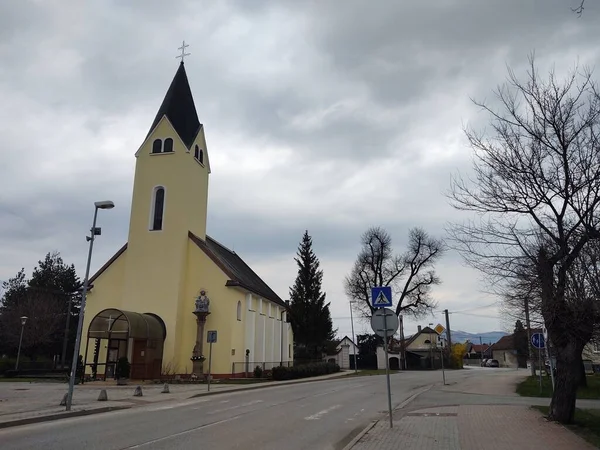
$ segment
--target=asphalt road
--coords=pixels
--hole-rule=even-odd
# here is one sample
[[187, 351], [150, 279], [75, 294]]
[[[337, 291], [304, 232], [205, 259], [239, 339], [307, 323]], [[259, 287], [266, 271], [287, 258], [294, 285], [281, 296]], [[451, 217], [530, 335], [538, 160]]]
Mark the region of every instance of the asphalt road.
[[[369, 376], [314, 382], [195, 398], [179, 402], [170, 402], [113, 412], [17, 427], [0, 430], [0, 445], [2, 449], [41, 449], [48, 450], [87, 449], [142, 449], [146, 450], [211, 448], [216, 449], [284, 449], [289, 450], [312, 449], [340, 449], [371, 420], [387, 412], [386, 384], [384, 376]], [[441, 382], [441, 372], [408, 372], [391, 375], [392, 405], [397, 406], [428, 385]], [[475, 374], [470, 371], [447, 372], [447, 377], [456, 381]]]

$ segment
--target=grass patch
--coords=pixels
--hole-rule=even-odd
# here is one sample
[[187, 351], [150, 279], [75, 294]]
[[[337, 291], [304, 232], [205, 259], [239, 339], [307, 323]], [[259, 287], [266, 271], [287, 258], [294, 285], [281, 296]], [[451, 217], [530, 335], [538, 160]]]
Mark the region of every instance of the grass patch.
[[[539, 376], [530, 376], [516, 386], [516, 393], [525, 397], [541, 397], [552, 398], [552, 383], [550, 377], [542, 376], [542, 391], [540, 394], [539, 381]], [[588, 386], [583, 388], [579, 388], [577, 392], [577, 399], [600, 399], [600, 376], [596, 375], [591, 375], [586, 377]]]
[[[34, 382], [47, 381], [45, 380], [41, 380], [38, 378], [14, 378], [0, 377], [0, 382]], [[51, 380], [49, 381], [53, 381], [55, 380]]]
[[210, 384], [224, 384], [241, 385], [252, 384], [263, 383], [273, 381], [269, 379], [249, 378], [241, 378], [239, 379], [226, 379], [212, 380]]
[[[600, 410], [582, 409], [576, 408], [574, 418], [574, 423], [566, 426], [569, 429], [596, 447], [600, 448]], [[546, 417], [549, 413], [549, 406], [532, 406], [532, 408], [541, 411]]]

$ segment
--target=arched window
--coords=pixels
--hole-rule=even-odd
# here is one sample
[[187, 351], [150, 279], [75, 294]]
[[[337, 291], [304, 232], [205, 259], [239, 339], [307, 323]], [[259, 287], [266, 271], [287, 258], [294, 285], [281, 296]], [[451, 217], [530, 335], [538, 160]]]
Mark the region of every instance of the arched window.
[[161, 153], [162, 149], [162, 141], [161, 139], [158, 139], [154, 140], [152, 148], [152, 153]]
[[199, 160], [199, 149], [198, 145], [195, 145], [194, 154], [195, 159]]
[[153, 209], [152, 220], [152, 226], [151, 230], [162, 230], [163, 219], [164, 205], [165, 191], [163, 187], [157, 187], [154, 193]]
[[173, 150], [173, 139], [171, 138], [167, 138], [166, 140], [165, 138], [163, 152], [172, 152]]
[[242, 309], [241, 301], [238, 301], [237, 306], [237, 320], [240, 321], [242, 320]]
[[201, 148], [199, 151], [199, 159], [198, 157], [199, 162], [203, 164], [203, 151]]

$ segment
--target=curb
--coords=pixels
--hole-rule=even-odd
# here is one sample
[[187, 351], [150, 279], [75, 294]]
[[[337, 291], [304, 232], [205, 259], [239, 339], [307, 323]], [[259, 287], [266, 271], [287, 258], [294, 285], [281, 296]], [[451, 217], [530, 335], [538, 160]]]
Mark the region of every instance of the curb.
[[366, 434], [380, 421], [378, 420], [374, 420], [376, 421], [373, 421], [366, 427], [353, 439], [341, 450], [349, 450], [353, 448], [360, 440]]
[[55, 414], [46, 415], [4, 422], [0, 422], [0, 429], [24, 425], [39, 423], [67, 418], [85, 416], [107, 412], [127, 409], [132, 408], [129, 406], [113, 406], [109, 407], [68, 412], [63, 412]]
[[[377, 419], [372, 422], [368, 425], [349, 443], [341, 450], [350, 450], [378, 423], [382, 419]], [[420, 395], [425, 392], [431, 389], [435, 384], [431, 384], [422, 388], [418, 391], [406, 399], [392, 410], [393, 412], [404, 408], [413, 401]]]
[[341, 377], [336, 377], [321, 379], [306, 379], [277, 384], [273, 385], [268, 383], [259, 383], [253, 386], [252, 385], [236, 389], [228, 390], [204, 392], [192, 395], [189, 399], [212, 395], [233, 393], [237, 392], [241, 392], [261, 389], [283, 387], [291, 385], [320, 382], [338, 380], [342, 379], [346, 376], [339, 376]]

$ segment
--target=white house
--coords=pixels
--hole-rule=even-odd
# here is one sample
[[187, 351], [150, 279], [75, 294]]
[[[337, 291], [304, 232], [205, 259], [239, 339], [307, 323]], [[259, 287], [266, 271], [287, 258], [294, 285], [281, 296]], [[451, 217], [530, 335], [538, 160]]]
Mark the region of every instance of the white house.
[[352, 359], [356, 360], [359, 352], [357, 346], [351, 339], [346, 336], [339, 341], [336, 347], [336, 353], [332, 355], [327, 355], [325, 360], [337, 363], [341, 369], [350, 369], [355, 367], [353, 366], [351, 368], [351, 356], [352, 354]]

